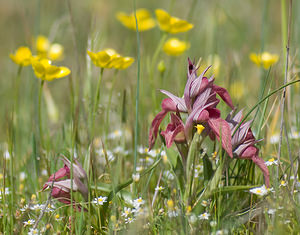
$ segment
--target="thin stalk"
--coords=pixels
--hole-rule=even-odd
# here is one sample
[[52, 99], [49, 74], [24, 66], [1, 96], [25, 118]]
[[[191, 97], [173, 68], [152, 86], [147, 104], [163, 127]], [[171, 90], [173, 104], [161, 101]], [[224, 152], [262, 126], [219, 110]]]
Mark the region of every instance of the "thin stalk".
[[94, 104], [92, 112], [92, 121], [91, 126], [92, 140], [94, 137], [94, 124], [95, 122], [97, 109], [99, 104], [100, 96], [100, 91], [101, 83], [103, 75], [104, 68], [101, 68], [100, 73], [100, 74], [97, 85], [96, 90], [96, 91], [94, 99]]
[[138, 159], [137, 152], [138, 139], [139, 127], [138, 121], [139, 115], [139, 101], [140, 83], [140, 39], [139, 35], [137, 18], [136, 13], [136, 4], [135, 0], [133, 2], [134, 8], [134, 14], [136, 25], [136, 29], [137, 47], [137, 78], [136, 97], [136, 106], [135, 121], [135, 125], [134, 152], [134, 168], [133, 170], [134, 174], [136, 173], [137, 157]]
[[45, 80], [41, 80], [39, 92], [38, 101], [38, 109], [39, 125], [39, 134], [41, 146], [42, 148], [46, 147], [44, 145], [43, 133], [42, 124], [42, 114], [41, 107], [42, 97], [43, 87]]
[[[11, 234], [13, 233], [14, 221], [14, 213], [13, 215], [14, 208], [13, 210], [14, 202], [15, 187], [14, 182], [14, 130], [13, 125], [14, 113], [12, 112], [11, 122], [9, 125], [9, 134], [8, 149], [10, 156], [10, 160], [9, 158], [10, 164], [10, 191], [11, 189], [10, 198], [10, 215], [9, 213], [10, 219], [10, 229]], [[5, 188], [3, 188], [2, 196], [3, 195], [5, 194]]]
[[106, 111], [106, 123], [105, 121], [106, 127], [106, 136], [107, 136], [109, 129], [109, 119], [111, 107], [112, 94], [115, 87], [116, 80], [116, 76], [118, 72], [118, 70], [115, 70], [112, 80], [113, 80], [112, 83], [111, 90], [110, 88], [109, 94], [108, 103]]
[[21, 73], [23, 66], [19, 66], [15, 82], [15, 98], [14, 109], [16, 118], [18, 118], [19, 96], [20, 81]]
[[[290, 33], [292, 10], [292, 0], [290, 0], [289, 3], [289, 15], [288, 26], [288, 30], [287, 34], [283, 35], [283, 41], [285, 41], [285, 35], [287, 36], [286, 49], [286, 56], [284, 78], [284, 85], [287, 84], [287, 80], [289, 65], [289, 60], [290, 40]], [[281, 104], [281, 114], [280, 131], [280, 135], [278, 151], [278, 157], [277, 155], [278, 161], [278, 165], [276, 175], [277, 173], [277, 181], [279, 178], [280, 156], [281, 154], [282, 140], [283, 131], [284, 123], [284, 115], [286, 96], [286, 87], [284, 87], [283, 92]], [[286, 27], [286, 22], [286, 17], [282, 17], [282, 24], [285, 25], [281, 27]], [[281, 13], [284, 13], [285, 11], [285, 1], [282, 1], [282, 7], [284, 12]], [[285, 33], [284, 30], [283, 33]]]

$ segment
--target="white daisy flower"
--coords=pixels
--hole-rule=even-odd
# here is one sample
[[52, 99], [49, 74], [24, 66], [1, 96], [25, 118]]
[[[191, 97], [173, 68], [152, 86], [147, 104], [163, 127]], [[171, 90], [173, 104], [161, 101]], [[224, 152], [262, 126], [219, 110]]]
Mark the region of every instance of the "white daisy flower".
[[257, 194], [255, 195], [263, 196], [267, 194], [268, 194], [269, 190], [267, 189], [265, 185], [263, 185], [263, 186], [250, 189], [250, 193]]
[[94, 198], [92, 202], [93, 203], [99, 205], [103, 205], [106, 201], [107, 203], [107, 197], [105, 197], [99, 196], [98, 198]]
[[4, 157], [7, 161], [8, 160], [11, 158], [10, 154], [8, 150], [7, 149], [4, 153]]
[[209, 213], [205, 212], [201, 214], [197, 217], [201, 220], [208, 220], [210, 215]]
[[276, 160], [273, 158], [272, 158], [267, 161], [265, 163], [266, 166], [277, 165], [278, 165], [278, 160]]
[[165, 175], [163, 176], [169, 180], [174, 180], [175, 178], [175, 177], [172, 173], [172, 172], [168, 170], [166, 171], [165, 171], [163, 175]]
[[108, 139], [113, 139], [120, 138], [123, 134], [122, 130], [115, 130], [115, 131], [111, 133], [108, 135]]
[[144, 204], [144, 200], [140, 197], [136, 199], [132, 202], [132, 203], [135, 208], [139, 208], [140, 206]]
[[270, 209], [272, 208], [268, 209], [267, 213], [270, 215], [274, 215], [276, 211], [276, 209]]
[[30, 225], [34, 225], [35, 221], [34, 219], [28, 219], [30, 220], [26, 221], [23, 222], [25, 226]]
[[132, 212], [131, 208], [125, 207], [124, 208], [124, 212], [123, 210], [122, 217], [123, 215], [126, 219]]
[[138, 182], [140, 179], [140, 174], [138, 173], [134, 173], [136, 174], [132, 174], [132, 177], [133, 181]]
[[285, 187], [287, 184], [287, 182], [283, 180], [281, 180], [280, 185], [280, 187]]
[[161, 186], [157, 186], [155, 189], [155, 191], [161, 191], [165, 188]]
[[130, 217], [129, 217], [125, 219], [125, 224], [132, 223], [135, 219], [136, 218]]
[[35, 235], [40, 234], [40, 231], [37, 229], [35, 229], [31, 228], [28, 233], [28, 235]]

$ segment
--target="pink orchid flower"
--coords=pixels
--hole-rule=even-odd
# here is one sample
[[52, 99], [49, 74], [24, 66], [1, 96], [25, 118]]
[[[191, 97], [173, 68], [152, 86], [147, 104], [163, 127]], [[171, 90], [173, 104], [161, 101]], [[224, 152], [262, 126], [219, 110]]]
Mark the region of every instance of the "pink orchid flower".
[[263, 173], [266, 187], [270, 187], [270, 177], [268, 169], [263, 159], [259, 157], [258, 152], [260, 151], [254, 145], [258, 142], [255, 138], [250, 128], [252, 121], [249, 121], [241, 124], [240, 127], [236, 130], [237, 126], [238, 126], [242, 119], [242, 110], [233, 117], [232, 112], [227, 116], [226, 120], [229, 124], [231, 129], [232, 136], [232, 140], [233, 156], [238, 158], [251, 160], [260, 168]]
[[[71, 204], [71, 181], [70, 176], [71, 166], [71, 162], [63, 155], [62, 159], [64, 163], [64, 167], [60, 169], [49, 177], [48, 181], [44, 184], [43, 189], [44, 190], [51, 187], [53, 185], [52, 193], [52, 197], [57, 198], [61, 202], [65, 204]], [[88, 187], [82, 182], [87, 181], [87, 175], [81, 164], [79, 163], [77, 159], [74, 159], [73, 168], [73, 192], [79, 191], [85, 200], [89, 199], [88, 198]], [[66, 177], [68, 178], [64, 180], [58, 180], [63, 178]], [[80, 206], [76, 207], [80, 210]]]
[[[182, 98], [178, 97], [167, 91], [161, 89], [161, 92], [169, 97], [162, 101], [162, 111], [158, 113], [152, 122], [149, 133], [149, 150], [153, 147], [155, 143], [161, 122], [164, 119], [168, 112], [173, 112], [177, 115], [171, 115], [171, 123], [168, 125], [166, 130], [161, 133], [165, 138], [167, 147], [170, 147], [174, 141], [177, 142], [189, 141], [192, 137], [193, 127], [196, 122], [205, 126], [205, 135], [209, 135], [213, 139], [216, 137], [222, 141], [222, 145], [226, 152], [232, 157], [231, 134], [230, 128], [227, 122], [220, 117], [220, 111], [216, 108], [220, 100], [215, 96], [218, 94], [230, 108], [234, 108], [229, 94], [226, 89], [215, 85], [213, 77], [209, 78], [204, 76], [210, 66], [205, 69], [198, 77], [197, 72], [198, 68], [188, 59], [188, 68], [187, 77], [188, 77], [184, 92], [184, 97]], [[180, 117], [179, 113], [186, 113], [187, 115], [185, 125]]]

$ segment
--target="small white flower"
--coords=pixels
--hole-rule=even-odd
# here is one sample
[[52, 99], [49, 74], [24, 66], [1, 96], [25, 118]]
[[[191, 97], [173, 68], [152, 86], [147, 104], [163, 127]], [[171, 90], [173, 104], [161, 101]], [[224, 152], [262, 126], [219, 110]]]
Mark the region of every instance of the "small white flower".
[[201, 214], [197, 217], [201, 220], [208, 220], [210, 215], [209, 213], [205, 212]]
[[265, 185], [263, 185], [263, 186], [250, 189], [250, 193], [257, 194], [255, 195], [263, 196], [267, 194], [268, 194], [269, 190], [267, 189]]
[[212, 227], [216, 227], [217, 225], [217, 221], [213, 220], [210, 222], [210, 226]]
[[63, 217], [60, 216], [60, 214], [56, 214], [55, 217], [56, 222], [57, 221], [61, 221]]
[[270, 141], [271, 144], [275, 144], [279, 142], [280, 136], [277, 132], [276, 134], [275, 134], [271, 136], [269, 141]]
[[108, 135], [108, 139], [115, 139], [121, 137], [123, 134], [124, 133], [120, 130], [115, 130], [115, 131], [111, 133]]
[[136, 172], [140, 172], [145, 168], [142, 166], [137, 166], [136, 168]]
[[136, 174], [132, 174], [132, 177], [133, 181], [138, 182], [140, 179], [140, 174], [138, 173], [134, 173]]
[[284, 224], [288, 224], [292, 221], [289, 220], [286, 220], [285, 219]]
[[20, 172], [20, 176], [18, 177], [20, 177], [20, 181], [24, 181], [26, 177], [26, 173], [24, 172]]
[[285, 187], [287, 184], [287, 182], [283, 180], [281, 180], [280, 185], [280, 187]]
[[39, 230], [37, 229], [35, 229], [31, 228], [28, 233], [28, 235], [35, 235], [40, 234]]
[[22, 208], [20, 210], [21, 212], [25, 212], [28, 208], [29, 210], [29, 205], [27, 204]]
[[197, 219], [197, 218], [195, 214], [191, 214], [189, 217], [189, 220], [191, 224], [192, 224], [196, 223]]
[[289, 138], [294, 139], [299, 139], [300, 137], [300, 132], [294, 131], [293, 131], [289, 134]]
[[169, 171], [165, 171], [163, 175], [165, 175], [163, 176], [169, 180], [174, 180], [175, 178], [175, 176], [168, 170]]
[[11, 158], [10, 154], [8, 150], [7, 149], [4, 153], [4, 157], [7, 161], [8, 160]]
[[267, 213], [270, 215], [274, 215], [276, 211], [276, 209], [268, 209]]
[[44, 208], [44, 205], [40, 204], [33, 204], [35, 205], [30, 206], [30, 210], [38, 211]]
[[43, 169], [41, 172], [42, 175], [44, 176], [48, 176], [48, 173], [46, 169]]
[[178, 212], [174, 210], [169, 210], [168, 212], [168, 216], [169, 218], [176, 217], [178, 216]]
[[144, 200], [140, 197], [136, 199], [135, 199], [132, 204], [134, 204], [132, 205], [136, 208], [140, 208], [139, 207], [144, 204]]
[[35, 221], [34, 219], [28, 219], [30, 220], [26, 221], [23, 222], [25, 226], [30, 225], [34, 225]]
[[107, 203], [107, 197], [105, 197], [99, 196], [98, 198], [94, 198], [92, 202], [93, 203], [99, 205], [103, 205], [106, 201]]
[[136, 218], [130, 217], [129, 217], [125, 219], [125, 224], [132, 223], [135, 219]]
[[165, 188], [161, 186], [157, 186], [155, 189], [155, 191], [161, 191]]
[[131, 208], [125, 207], [124, 208], [124, 212], [123, 210], [122, 217], [123, 215], [126, 219], [132, 212]]
[[278, 160], [276, 160], [273, 158], [272, 158], [267, 161], [265, 163], [266, 166], [277, 165], [278, 165]]

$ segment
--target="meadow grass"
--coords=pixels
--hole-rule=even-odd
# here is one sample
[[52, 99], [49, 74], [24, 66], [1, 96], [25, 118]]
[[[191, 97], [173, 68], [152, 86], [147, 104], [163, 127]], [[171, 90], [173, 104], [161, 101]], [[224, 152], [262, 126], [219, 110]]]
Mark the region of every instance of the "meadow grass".
[[[2, 1], [0, 12], [0, 25], [2, 37], [0, 49], [0, 94], [1, 122], [0, 145], [0, 234], [244, 234], [298, 234], [300, 230], [300, 156], [299, 79], [300, 2], [291, 0], [273, 1], [198, 1], [194, 0], [176, 1], [51, 1], [30, 0], [26, 1]], [[197, 107], [196, 99], [206, 92], [217, 92], [217, 87], [205, 87], [195, 96], [191, 95], [197, 80], [192, 81], [188, 94], [185, 90], [188, 76], [199, 75], [212, 64], [205, 77], [215, 76], [214, 84], [226, 89], [231, 96], [235, 114], [243, 109], [243, 115], [231, 130], [227, 116], [231, 111], [229, 98], [217, 96], [221, 103], [203, 108], [210, 115], [205, 119], [193, 119], [191, 129], [187, 128], [189, 118]], [[184, 99], [187, 110], [182, 110], [179, 103], [160, 123], [155, 144], [151, 147], [152, 122], [164, 108], [163, 100], [169, 95], [162, 89]], [[246, 128], [248, 142], [234, 142]], [[16, 52], [21, 46], [29, 48], [31, 55], [24, 48], [19, 58]], [[168, 130], [178, 128], [178, 135], [170, 137]], [[239, 147], [246, 151], [249, 145], [254, 153], [237, 152]], [[45, 58], [53, 60], [51, 65], [45, 62]], [[251, 119], [251, 130], [245, 127]], [[141, 7], [147, 9], [149, 13], [141, 12]], [[270, 186], [266, 183], [270, 174]], [[220, 118], [211, 117], [220, 113]], [[169, 22], [181, 22], [173, 25]]]

